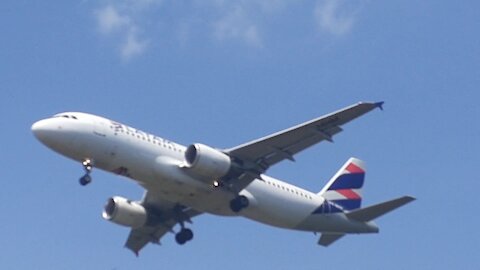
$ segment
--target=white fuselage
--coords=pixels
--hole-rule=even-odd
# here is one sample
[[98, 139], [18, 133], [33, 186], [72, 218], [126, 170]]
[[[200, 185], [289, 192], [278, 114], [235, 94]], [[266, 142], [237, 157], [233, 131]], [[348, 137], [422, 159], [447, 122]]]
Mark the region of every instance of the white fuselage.
[[271, 177], [263, 175], [239, 193], [249, 199], [250, 205], [237, 214], [230, 210], [229, 203], [236, 195], [226, 189], [215, 187], [210, 183], [197, 180], [182, 169], [186, 147], [102, 117], [83, 113], [65, 113], [36, 122], [32, 128], [36, 136], [46, 145], [57, 152], [80, 162], [88, 158], [93, 160], [93, 167], [125, 176], [137, 182], [149, 191], [158, 193], [163, 199], [190, 207], [202, 212], [227, 216], [240, 215], [267, 224], [279, 227], [317, 232], [326, 231], [361, 232], [371, 231], [373, 229], [361, 222], [357, 224], [347, 219], [343, 213], [327, 215], [311, 215], [324, 201], [324, 197]]

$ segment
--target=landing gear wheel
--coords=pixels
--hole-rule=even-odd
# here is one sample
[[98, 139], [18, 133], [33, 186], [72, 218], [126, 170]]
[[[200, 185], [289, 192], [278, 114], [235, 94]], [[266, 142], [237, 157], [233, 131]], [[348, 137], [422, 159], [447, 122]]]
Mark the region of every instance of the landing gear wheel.
[[243, 209], [249, 206], [249, 201], [247, 197], [242, 195], [241, 195], [239, 196], [230, 201], [230, 207], [233, 212], [237, 213], [241, 211]]
[[79, 179], [79, 183], [83, 186], [87, 185], [87, 184], [91, 183], [92, 180], [90, 175], [88, 174], [85, 175]]
[[189, 229], [184, 229], [184, 233], [187, 240], [188, 241], [192, 240], [193, 238], [193, 231]]
[[92, 161], [90, 159], [86, 159], [82, 162], [82, 166], [83, 166], [85, 171], [85, 175], [80, 178], [79, 181], [82, 186], [84, 186], [92, 182], [92, 179], [90, 175], [91, 171], [93, 167], [92, 165]]
[[175, 239], [178, 244], [182, 245], [189, 241], [193, 239], [193, 234], [192, 230], [186, 228], [182, 228], [180, 232], [175, 235]]

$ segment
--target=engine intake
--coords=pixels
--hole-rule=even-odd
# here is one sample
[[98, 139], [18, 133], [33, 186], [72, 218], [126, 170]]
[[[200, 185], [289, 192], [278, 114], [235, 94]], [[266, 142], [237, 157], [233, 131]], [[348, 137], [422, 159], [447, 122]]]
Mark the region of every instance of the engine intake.
[[197, 143], [189, 146], [185, 153], [185, 162], [187, 167], [190, 168], [193, 173], [202, 176], [207, 177], [211, 179], [215, 178], [219, 178], [227, 174], [231, 166], [231, 161], [229, 156], [217, 150], [205, 145]]
[[134, 229], [141, 227], [146, 224], [147, 220], [147, 212], [145, 208], [140, 204], [138, 202], [134, 202], [122, 197], [115, 196], [109, 199], [106, 204], [103, 211], [102, 216], [105, 219], [113, 222], [117, 224], [129, 227]]

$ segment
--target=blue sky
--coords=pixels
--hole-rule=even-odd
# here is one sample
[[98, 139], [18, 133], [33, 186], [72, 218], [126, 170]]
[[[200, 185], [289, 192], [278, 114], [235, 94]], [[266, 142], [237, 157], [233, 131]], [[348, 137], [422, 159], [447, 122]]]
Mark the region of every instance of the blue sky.
[[[220, 1], [119, 0], [115, 1], [58, 1], [38, 2], [6, 0], [0, 4], [0, 102], [2, 170], [0, 241], [0, 268], [7, 269], [204, 269], [228, 268], [309, 269], [475, 269], [479, 266], [478, 252], [480, 237], [476, 195], [480, 182], [475, 172], [478, 166], [480, 109], [478, 105], [480, 77], [480, 7], [477, 1], [465, 1], [460, 5], [453, 1]], [[131, 181], [96, 170], [92, 186], [80, 187], [77, 181], [82, 172], [82, 166], [52, 152], [35, 140], [30, 131], [32, 122], [63, 111], [85, 111], [108, 117], [187, 145], [196, 142], [227, 148], [263, 136], [362, 100], [386, 102], [384, 111], [375, 111], [347, 125], [334, 144], [324, 143], [297, 155], [295, 163], [285, 162], [272, 168], [268, 174], [314, 191], [319, 190], [350, 155], [365, 159], [368, 168], [364, 205], [407, 194], [417, 197], [417, 201], [378, 220], [381, 231], [378, 235], [348, 236], [328, 248], [316, 246], [317, 237], [311, 234], [273, 228], [241, 218], [226, 218], [204, 215], [194, 220], [195, 240], [184, 246], [176, 245], [171, 234], [164, 237], [162, 246], [147, 246], [138, 258], [122, 247], [129, 230], [103, 220], [100, 215], [106, 199], [115, 194], [139, 200], [143, 191]]]

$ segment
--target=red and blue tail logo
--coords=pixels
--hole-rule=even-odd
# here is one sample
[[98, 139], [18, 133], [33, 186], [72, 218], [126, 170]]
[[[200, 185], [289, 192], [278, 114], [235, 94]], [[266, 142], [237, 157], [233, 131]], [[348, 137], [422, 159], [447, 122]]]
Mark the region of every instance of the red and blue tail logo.
[[322, 205], [313, 212], [316, 213], [333, 213], [345, 211], [349, 211], [360, 208], [362, 196], [361, 191], [364, 183], [365, 175], [365, 165], [363, 161], [355, 158], [350, 158], [327, 184], [319, 194], [326, 199]]

